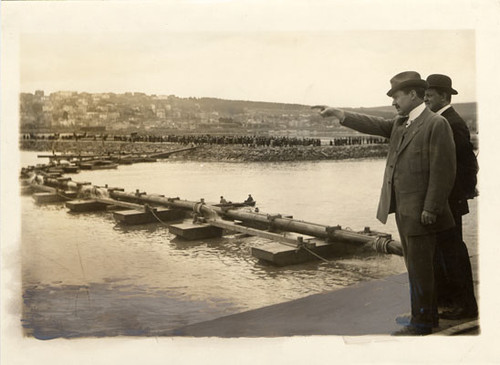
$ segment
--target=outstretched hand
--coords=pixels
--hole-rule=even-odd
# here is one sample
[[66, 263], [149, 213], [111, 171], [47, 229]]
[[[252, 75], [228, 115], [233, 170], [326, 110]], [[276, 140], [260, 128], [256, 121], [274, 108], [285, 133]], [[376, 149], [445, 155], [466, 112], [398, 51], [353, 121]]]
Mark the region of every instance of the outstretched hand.
[[317, 105], [310, 108], [315, 109], [317, 109], [322, 117], [335, 117], [341, 121], [344, 119], [344, 111], [340, 109], [326, 106], [324, 105]]

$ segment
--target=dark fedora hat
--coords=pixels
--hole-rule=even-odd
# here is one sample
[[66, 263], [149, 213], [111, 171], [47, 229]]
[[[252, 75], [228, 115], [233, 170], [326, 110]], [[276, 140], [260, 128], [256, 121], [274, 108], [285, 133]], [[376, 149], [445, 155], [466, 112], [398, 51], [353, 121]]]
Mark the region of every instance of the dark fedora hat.
[[429, 88], [433, 88], [443, 90], [448, 92], [453, 95], [459, 94], [456, 90], [452, 88], [452, 82], [451, 78], [445, 75], [439, 74], [432, 74], [427, 77], [428, 87]]
[[427, 88], [427, 82], [421, 78], [420, 74], [414, 71], [406, 71], [400, 73], [396, 75], [390, 80], [391, 88], [386, 94], [391, 97], [395, 92], [409, 86], [413, 86]]

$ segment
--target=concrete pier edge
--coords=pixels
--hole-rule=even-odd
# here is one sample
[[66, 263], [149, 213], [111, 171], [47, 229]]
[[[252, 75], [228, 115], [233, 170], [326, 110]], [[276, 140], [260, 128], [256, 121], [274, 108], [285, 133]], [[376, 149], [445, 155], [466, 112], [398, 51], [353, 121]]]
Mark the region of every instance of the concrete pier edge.
[[[280, 337], [326, 335], [343, 336], [390, 335], [402, 327], [394, 321], [397, 316], [409, 312], [410, 308], [407, 272], [385, 278], [361, 283], [337, 290], [312, 295], [302, 298], [193, 324], [167, 331], [160, 335], [195, 337], [220, 337], [224, 338], [241, 337]], [[479, 319], [466, 319], [456, 321], [440, 320], [439, 328], [434, 328], [433, 335], [448, 336], [462, 334], [479, 334]]]

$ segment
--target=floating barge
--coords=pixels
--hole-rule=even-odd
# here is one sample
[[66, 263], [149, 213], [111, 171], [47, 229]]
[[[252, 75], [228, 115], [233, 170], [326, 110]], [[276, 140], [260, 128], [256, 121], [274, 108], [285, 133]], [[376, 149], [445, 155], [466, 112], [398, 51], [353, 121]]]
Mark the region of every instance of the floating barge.
[[259, 260], [279, 266], [289, 265], [319, 259], [333, 255], [342, 255], [347, 251], [359, 250], [390, 254], [402, 255], [401, 245], [388, 234], [373, 231], [368, 227], [358, 232], [342, 229], [340, 225], [330, 226], [294, 219], [291, 215], [271, 214], [262, 212], [243, 203], [213, 204], [207, 203], [202, 199], [198, 201], [182, 200], [178, 197], [172, 198], [157, 194], [147, 194], [138, 190], [129, 193], [118, 187], [96, 186], [88, 182], [76, 182], [70, 178], [43, 173], [31, 175], [28, 183], [24, 181], [23, 190], [32, 192], [36, 202], [40, 204], [59, 202], [65, 202], [67, 208], [74, 213], [80, 213], [103, 210], [111, 211], [116, 221], [121, 224], [131, 225], [151, 223], [160, 223], [169, 226], [169, 232], [184, 240], [199, 240], [223, 236], [224, 232], [239, 233], [268, 239], [267, 243], [251, 248], [251, 254]]
[[103, 160], [97, 160], [93, 161], [84, 163], [80, 163], [79, 167], [82, 169], [87, 170], [93, 170], [110, 169], [114, 169], [118, 167], [118, 164], [111, 162], [113, 161]]
[[186, 152], [195, 150], [198, 146], [189, 147], [168, 151], [149, 153], [130, 153], [126, 154], [120, 153], [94, 154], [76, 154], [72, 153], [60, 154], [40, 154], [36, 157], [49, 159], [49, 163], [45, 164], [39, 164], [32, 166], [22, 167], [20, 177], [25, 180], [34, 174], [32, 173], [53, 177], [60, 177], [66, 173], [77, 173], [82, 169], [90, 170], [107, 169], [112, 169], [116, 168], [121, 164], [129, 165], [134, 163], [155, 162], [159, 159], [165, 159], [176, 153]]

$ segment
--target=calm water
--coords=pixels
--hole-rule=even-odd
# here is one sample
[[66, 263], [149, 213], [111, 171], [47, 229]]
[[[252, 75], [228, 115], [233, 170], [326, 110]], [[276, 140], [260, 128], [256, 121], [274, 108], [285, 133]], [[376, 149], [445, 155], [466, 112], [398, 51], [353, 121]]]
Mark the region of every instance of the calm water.
[[[330, 263], [316, 262], [279, 268], [259, 263], [250, 253], [250, 246], [265, 242], [259, 238], [236, 235], [202, 241], [188, 242], [178, 240], [159, 224], [125, 227], [116, 224], [110, 213], [72, 214], [61, 204], [39, 206], [34, 204], [31, 197], [25, 195], [22, 199], [22, 237], [24, 304], [24, 324], [28, 333], [40, 338], [88, 336], [139, 335], [158, 335], [172, 328], [302, 297], [405, 271], [402, 258], [390, 255], [370, 254], [353, 254], [332, 259]], [[204, 199], [216, 203], [221, 195], [231, 201], [243, 201], [251, 192], [261, 212], [290, 214], [298, 219], [360, 230], [366, 226], [398, 236], [393, 219], [385, 226], [376, 221], [375, 214], [384, 165], [384, 160], [330, 161], [298, 163], [211, 163], [169, 161], [121, 166], [115, 170], [85, 171], [73, 176], [73, 180], [123, 187], [127, 191], [139, 190], [190, 200]], [[466, 242], [477, 242], [475, 205], [465, 222]], [[22, 166], [35, 163], [37, 153], [22, 152]]]

